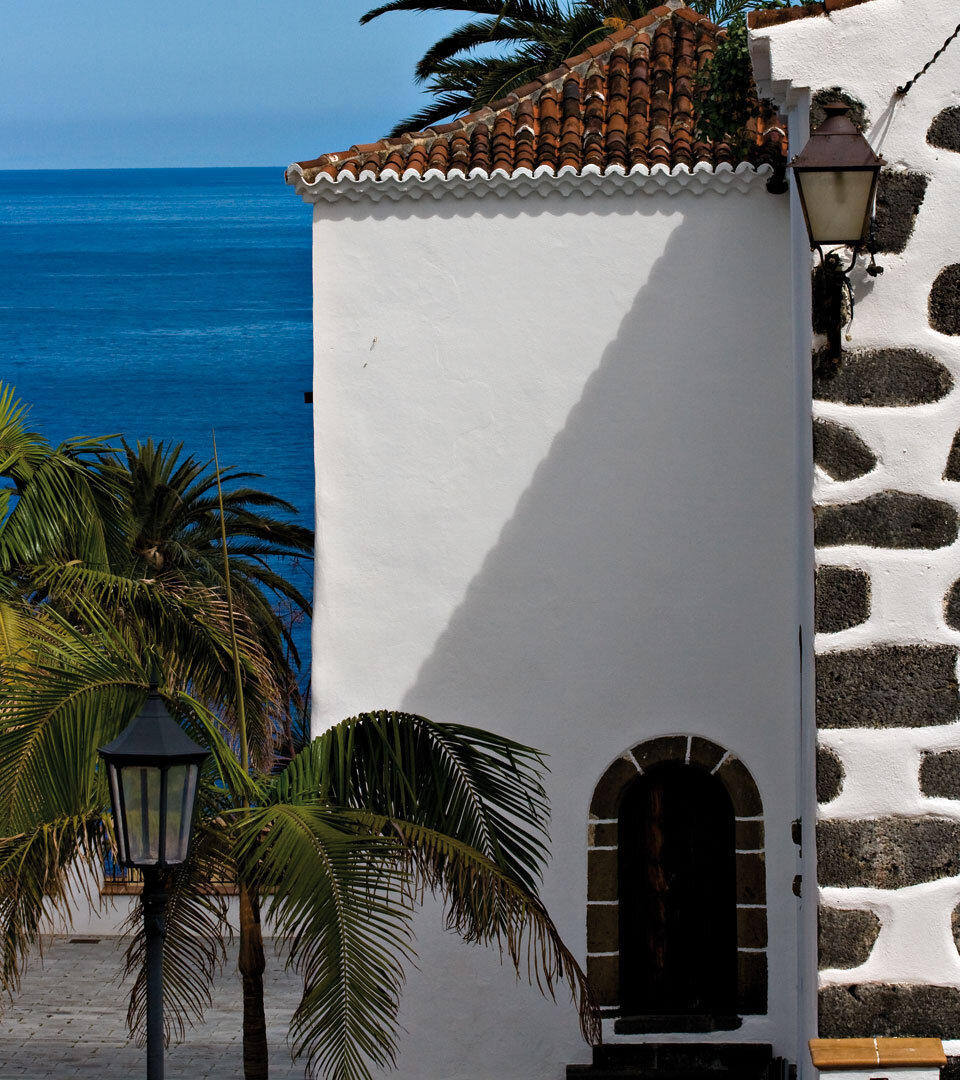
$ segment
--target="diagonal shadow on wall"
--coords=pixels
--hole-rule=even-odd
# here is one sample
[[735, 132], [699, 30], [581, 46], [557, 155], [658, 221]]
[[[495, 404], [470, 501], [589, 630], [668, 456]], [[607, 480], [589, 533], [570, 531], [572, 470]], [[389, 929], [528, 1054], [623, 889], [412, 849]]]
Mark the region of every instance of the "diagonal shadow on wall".
[[[703, 195], [688, 207], [554, 441], [404, 699], [404, 708], [505, 731], [556, 753], [561, 740], [569, 754], [592, 746], [591, 730], [602, 721], [611, 745], [625, 747], [648, 732], [647, 718], [663, 729], [709, 729], [709, 716], [765, 715], [790, 678], [795, 632], [792, 585], [796, 522], [791, 482], [796, 434], [789, 338], [789, 275], [783, 209], [761, 192], [747, 197]], [[605, 760], [588, 766], [599, 776]]]

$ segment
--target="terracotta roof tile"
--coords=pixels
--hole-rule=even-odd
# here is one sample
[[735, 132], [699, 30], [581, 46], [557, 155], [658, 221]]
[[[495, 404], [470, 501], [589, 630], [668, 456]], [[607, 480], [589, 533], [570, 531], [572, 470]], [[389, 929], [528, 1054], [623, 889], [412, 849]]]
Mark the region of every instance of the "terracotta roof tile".
[[833, 12], [868, 2], [870, 0], [822, 0], [822, 2], [809, 3], [802, 6], [776, 10], [756, 11], [750, 12], [748, 16], [748, 25], [750, 29], [761, 29], [805, 18], [827, 15]]
[[[742, 159], [754, 165], [785, 162], [786, 142], [782, 123], [774, 116], [751, 122], [748, 151], [739, 154], [727, 143], [712, 144], [696, 136], [697, 74], [710, 60], [725, 32], [697, 13], [674, 6], [661, 6], [500, 100], [448, 123], [298, 163], [308, 184], [321, 177], [402, 177], [436, 170], [446, 175], [454, 172], [535, 170], [546, 165], [550, 170], [619, 167], [626, 171], [636, 167], [738, 164]], [[827, 8], [866, 0], [826, 0]]]

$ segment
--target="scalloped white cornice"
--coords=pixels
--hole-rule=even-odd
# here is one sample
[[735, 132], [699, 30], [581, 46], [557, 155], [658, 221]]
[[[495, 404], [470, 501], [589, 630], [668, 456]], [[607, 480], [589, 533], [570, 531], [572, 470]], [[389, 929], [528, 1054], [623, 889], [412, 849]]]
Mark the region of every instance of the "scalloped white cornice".
[[621, 166], [610, 166], [603, 170], [597, 165], [588, 165], [580, 170], [568, 165], [556, 172], [550, 166], [540, 166], [534, 171], [522, 167], [510, 174], [500, 168], [491, 172], [476, 168], [467, 175], [458, 169], [447, 173], [435, 169], [421, 175], [412, 169], [402, 176], [392, 170], [386, 171], [378, 178], [368, 171], [355, 179], [343, 174], [335, 180], [321, 173], [313, 183], [307, 182], [299, 165], [293, 164], [286, 170], [286, 180], [307, 203], [366, 200], [440, 198], [446, 195], [461, 199], [471, 195], [479, 197], [490, 195], [503, 197], [509, 194], [546, 196], [557, 193], [564, 196], [600, 194], [610, 196], [620, 191], [675, 194], [685, 190], [697, 194], [707, 192], [746, 191], [771, 175], [773, 168], [767, 164], [755, 167], [744, 161], [735, 167], [726, 163], [715, 167], [701, 161], [691, 169], [682, 164], [671, 169], [661, 163], [651, 167], [636, 165], [629, 172]]

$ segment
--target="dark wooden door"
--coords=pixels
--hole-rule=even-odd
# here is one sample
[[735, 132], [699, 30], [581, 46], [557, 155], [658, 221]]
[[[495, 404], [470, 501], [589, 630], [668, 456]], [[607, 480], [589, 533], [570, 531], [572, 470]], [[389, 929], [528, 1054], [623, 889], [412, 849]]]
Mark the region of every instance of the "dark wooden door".
[[623, 796], [619, 821], [619, 884], [620, 1010], [622, 1016], [714, 1014], [735, 1015], [737, 966], [734, 807], [721, 781], [700, 768], [671, 762], [656, 766], [637, 779]]

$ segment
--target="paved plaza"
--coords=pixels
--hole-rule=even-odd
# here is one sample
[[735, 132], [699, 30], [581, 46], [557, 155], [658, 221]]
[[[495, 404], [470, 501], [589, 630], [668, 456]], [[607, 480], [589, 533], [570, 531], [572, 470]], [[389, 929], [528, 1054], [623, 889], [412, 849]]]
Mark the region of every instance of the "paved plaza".
[[[123, 957], [118, 938], [106, 937], [79, 942], [60, 936], [45, 944], [43, 959], [32, 962], [16, 1000], [0, 1003], [0, 1080], [127, 1080], [145, 1075], [145, 1051], [127, 1038], [124, 1022], [128, 987], [117, 986]], [[214, 1002], [200, 1028], [188, 1029], [185, 1042], [167, 1051], [166, 1080], [242, 1080], [241, 997], [234, 945], [214, 990]], [[265, 981], [266, 1015], [271, 1054], [270, 1080], [303, 1080], [304, 1065], [292, 1063], [286, 1043], [287, 1024], [299, 999], [300, 985], [296, 975], [286, 972], [268, 939]]]

